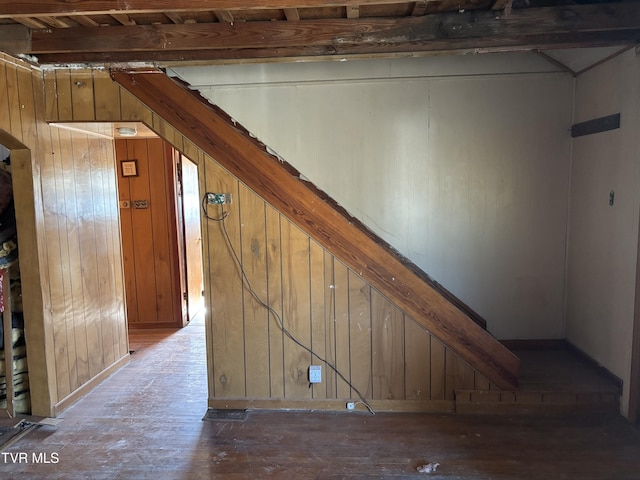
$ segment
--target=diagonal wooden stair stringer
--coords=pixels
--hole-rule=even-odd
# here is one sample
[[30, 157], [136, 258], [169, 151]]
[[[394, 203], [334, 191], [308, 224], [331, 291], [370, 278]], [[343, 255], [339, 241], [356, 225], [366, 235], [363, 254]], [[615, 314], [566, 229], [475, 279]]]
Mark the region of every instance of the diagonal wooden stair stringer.
[[132, 70], [112, 70], [111, 75], [114, 80], [189, 139], [306, 233], [409, 314], [432, 334], [500, 389], [513, 391], [518, 385], [519, 359], [481, 326], [484, 320], [356, 219], [351, 216], [325, 193], [303, 179], [295, 168], [268, 152], [267, 148], [228, 115], [185, 85], [156, 69], [136, 69]]

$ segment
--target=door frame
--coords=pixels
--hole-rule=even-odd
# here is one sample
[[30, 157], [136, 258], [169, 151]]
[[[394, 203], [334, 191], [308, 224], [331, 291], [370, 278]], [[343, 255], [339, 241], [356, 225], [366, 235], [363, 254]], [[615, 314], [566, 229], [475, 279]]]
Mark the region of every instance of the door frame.
[[638, 243], [637, 247], [636, 268], [635, 297], [632, 342], [632, 347], [631, 364], [629, 386], [629, 400], [628, 417], [631, 422], [635, 424], [640, 423], [640, 222], [639, 220]]

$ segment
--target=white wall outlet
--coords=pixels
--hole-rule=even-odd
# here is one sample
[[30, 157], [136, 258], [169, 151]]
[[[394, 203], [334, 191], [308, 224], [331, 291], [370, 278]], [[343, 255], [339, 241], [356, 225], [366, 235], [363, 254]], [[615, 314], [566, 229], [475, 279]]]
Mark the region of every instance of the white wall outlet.
[[321, 383], [322, 381], [322, 369], [321, 365], [311, 365], [309, 368], [309, 382], [312, 383]]
[[347, 402], [346, 407], [348, 411], [354, 411], [355, 409], [355, 402]]

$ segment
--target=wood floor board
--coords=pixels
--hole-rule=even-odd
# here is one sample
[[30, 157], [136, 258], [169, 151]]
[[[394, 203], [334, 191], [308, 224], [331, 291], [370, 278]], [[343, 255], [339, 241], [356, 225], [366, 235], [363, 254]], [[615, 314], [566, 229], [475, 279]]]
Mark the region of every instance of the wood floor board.
[[533, 415], [447, 415], [404, 413], [379, 414], [330, 412], [250, 411], [245, 421], [201, 421], [208, 407], [204, 339], [204, 328], [201, 319], [180, 330], [132, 331], [131, 345], [136, 351], [126, 365], [61, 415], [62, 421], [57, 428], [38, 427], [6, 451], [58, 454], [58, 464], [0, 464], [1, 478], [60, 479], [257, 479], [391, 479], [426, 478], [415, 470], [418, 465], [434, 461], [441, 464], [433, 478], [484, 480], [493, 479], [636, 479], [640, 477], [640, 432], [617, 415], [559, 416]]

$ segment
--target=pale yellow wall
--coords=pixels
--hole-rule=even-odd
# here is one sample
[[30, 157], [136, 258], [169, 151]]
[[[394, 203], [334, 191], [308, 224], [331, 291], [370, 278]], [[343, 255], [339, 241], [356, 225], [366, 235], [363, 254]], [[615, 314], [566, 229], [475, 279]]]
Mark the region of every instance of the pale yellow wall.
[[563, 298], [572, 99], [572, 78], [534, 55], [513, 54], [301, 64], [247, 65], [181, 68], [173, 71], [221, 107], [348, 210], [488, 320], [488, 329], [500, 338], [564, 338]]
[[[621, 112], [621, 129], [576, 138], [574, 142], [571, 183], [571, 211], [567, 292], [567, 336], [570, 341], [624, 381], [622, 404], [624, 413], [628, 407], [632, 333], [633, 327], [640, 191], [640, 164], [638, 156], [640, 152], [640, 62], [634, 49], [578, 77], [576, 81], [575, 122], [580, 122]], [[615, 204], [609, 205], [610, 190], [615, 191]]]

